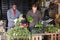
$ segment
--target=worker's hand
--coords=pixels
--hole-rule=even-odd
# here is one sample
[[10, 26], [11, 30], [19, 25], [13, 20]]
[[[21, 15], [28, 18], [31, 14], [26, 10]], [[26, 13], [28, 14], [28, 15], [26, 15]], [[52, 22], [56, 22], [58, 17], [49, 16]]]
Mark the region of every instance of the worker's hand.
[[15, 19], [14, 22], [15, 25], [18, 19]]
[[20, 20], [24, 20], [26, 19], [22, 17], [20, 18], [18, 19]]
[[22, 20], [25, 20], [25, 18], [22, 18]]

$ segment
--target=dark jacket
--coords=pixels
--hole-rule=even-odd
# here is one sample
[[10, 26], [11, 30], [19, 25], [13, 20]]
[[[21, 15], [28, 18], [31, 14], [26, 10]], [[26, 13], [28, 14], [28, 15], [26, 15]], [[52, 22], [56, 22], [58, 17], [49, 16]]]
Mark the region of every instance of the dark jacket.
[[29, 23], [30, 28], [32, 26], [36, 26], [34, 25], [41, 21], [41, 15], [40, 11], [37, 10], [36, 13], [33, 13], [31, 9], [30, 12], [29, 10], [26, 16], [26, 19], [29, 15], [30, 16], [33, 18], [33, 22]]

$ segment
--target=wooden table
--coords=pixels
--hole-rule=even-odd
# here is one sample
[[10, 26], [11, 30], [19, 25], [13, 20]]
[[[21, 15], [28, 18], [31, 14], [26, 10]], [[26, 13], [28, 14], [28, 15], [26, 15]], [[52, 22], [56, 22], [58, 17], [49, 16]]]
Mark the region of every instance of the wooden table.
[[[42, 40], [44, 38], [41, 36], [47, 35], [47, 36], [51, 35], [51, 40], [58, 40], [56, 38], [56, 33], [42, 33], [40, 34], [32, 34], [32, 40]], [[54, 35], [55, 35], [55, 36], [54, 37]], [[56, 39], [54, 39], [54, 38], [55, 38]]]

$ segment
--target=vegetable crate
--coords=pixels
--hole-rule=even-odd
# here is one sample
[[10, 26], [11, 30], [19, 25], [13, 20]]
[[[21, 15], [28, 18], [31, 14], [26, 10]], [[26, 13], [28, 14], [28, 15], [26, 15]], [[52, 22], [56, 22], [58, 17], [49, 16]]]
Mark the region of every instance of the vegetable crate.
[[36, 34], [43, 33], [44, 32], [43, 28], [35, 27], [31, 30], [32, 34]]
[[42, 36], [32, 36], [32, 40], [42, 40]]

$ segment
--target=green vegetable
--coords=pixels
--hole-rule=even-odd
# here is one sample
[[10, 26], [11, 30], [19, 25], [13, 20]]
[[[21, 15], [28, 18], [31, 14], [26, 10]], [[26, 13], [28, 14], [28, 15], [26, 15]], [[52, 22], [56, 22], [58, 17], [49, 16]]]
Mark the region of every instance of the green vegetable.
[[18, 19], [21, 23], [21, 18], [23, 18], [23, 14], [20, 14], [19, 19]]
[[40, 22], [36, 24], [35, 27], [42, 27], [44, 25]]
[[7, 34], [8, 36], [9, 34], [10, 39], [14, 40], [12, 39], [16, 38], [27, 38], [31, 36], [31, 33], [26, 29], [28, 28], [26, 28], [14, 27], [14, 28], [8, 31]]
[[48, 32], [57, 32], [58, 30], [58, 28], [53, 26], [49, 26], [47, 29]]
[[33, 22], [33, 18], [30, 16], [29, 15], [27, 19], [28, 21], [29, 22]]

